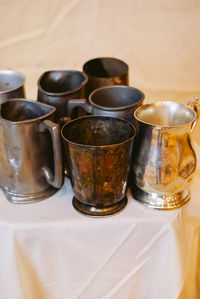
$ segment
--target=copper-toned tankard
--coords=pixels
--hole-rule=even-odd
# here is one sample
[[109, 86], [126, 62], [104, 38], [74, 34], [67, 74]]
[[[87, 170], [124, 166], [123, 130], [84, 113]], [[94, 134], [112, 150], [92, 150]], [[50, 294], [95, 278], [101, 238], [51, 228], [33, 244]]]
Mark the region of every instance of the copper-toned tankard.
[[131, 123], [122, 119], [104, 116], [87, 116], [70, 121], [62, 127], [61, 134], [63, 139], [68, 172], [72, 185], [74, 193], [73, 205], [78, 211], [91, 216], [107, 216], [118, 212], [127, 204], [126, 192], [128, 175], [131, 163], [132, 144], [135, 134], [135, 130]]

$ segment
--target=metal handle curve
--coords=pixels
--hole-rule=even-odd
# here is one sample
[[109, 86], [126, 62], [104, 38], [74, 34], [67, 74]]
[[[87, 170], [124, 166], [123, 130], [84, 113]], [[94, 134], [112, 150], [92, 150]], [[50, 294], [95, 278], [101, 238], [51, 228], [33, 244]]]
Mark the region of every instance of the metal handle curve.
[[92, 106], [89, 103], [87, 99], [70, 99], [69, 101], [68, 99], [67, 106], [67, 113], [70, 118], [73, 109], [77, 107], [81, 107], [87, 112], [91, 114], [92, 110]]
[[191, 128], [191, 132], [193, 131], [196, 126], [198, 119], [199, 121], [200, 113], [200, 102], [198, 97], [195, 97], [195, 98], [187, 103], [188, 106], [190, 107], [196, 112], [197, 116], [195, 120], [193, 122]]
[[63, 171], [63, 167], [62, 150], [60, 136], [60, 129], [59, 125], [58, 125], [53, 122], [49, 120], [44, 120], [40, 125], [40, 130], [44, 132], [44, 131], [48, 130], [50, 132], [52, 140], [53, 147], [54, 163], [54, 175], [52, 172], [47, 166], [43, 167], [43, 170], [46, 181], [51, 185], [56, 188], [61, 188], [63, 184], [64, 176]]

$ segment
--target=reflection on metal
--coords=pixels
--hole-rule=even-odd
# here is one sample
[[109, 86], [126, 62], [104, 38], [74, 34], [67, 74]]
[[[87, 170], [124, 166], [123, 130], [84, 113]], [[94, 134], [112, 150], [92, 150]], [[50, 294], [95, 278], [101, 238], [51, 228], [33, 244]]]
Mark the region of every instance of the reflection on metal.
[[135, 144], [133, 166], [134, 180], [132, 186], [132, 194], [135, 199], [150, 207], [158, 209], [173, 209], [181, 206], [188, 201], [190, 197], [189, 193], [189, 189], [196, 167], [196, 157], [190, 138], [191, 132], [197, 119], [197, 115], [195, 111], [188, 106], [172, 102], [168, 102], [164, 101], [151, 104], [143, 105], [135, 111], [135, 116], [139, 124], [139, 132]]

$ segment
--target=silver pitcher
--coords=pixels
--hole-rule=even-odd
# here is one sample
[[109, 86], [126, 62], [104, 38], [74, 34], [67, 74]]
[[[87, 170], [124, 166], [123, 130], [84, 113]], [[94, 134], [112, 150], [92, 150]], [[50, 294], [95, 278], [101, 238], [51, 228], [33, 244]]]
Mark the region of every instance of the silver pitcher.
[[1, 187], [5, 194], [8, 200], [14, 203], [19, 203], [34, 202], [48, 197], [55, 193], [57, 189], [61, 187], [63, 182], [63, 170], [59, 126], [51, 121], [55, 113], [56, 108], [50, 106], [42, 103], [25, 99], [12, 99], [5, 102], [0, 105], [0, 183]]
[[191, 133], [196, 123], [199, 112], [199, 107], [198, 99], [194, 99], [189, 105], [185, 105], [174, 102], [163, 101], [141, 106], [135, 111], [135, 117], [139, 125], [139, 130], [134, 149], [133, 169], [134, 177], [132, 185], [132, 194], [135, 199], [150, 207], [158, 209], [174, 209], [180, 207], [190, 199], [190, 192], [189, 188], [196, 168], [196, 157], [191, 140]]

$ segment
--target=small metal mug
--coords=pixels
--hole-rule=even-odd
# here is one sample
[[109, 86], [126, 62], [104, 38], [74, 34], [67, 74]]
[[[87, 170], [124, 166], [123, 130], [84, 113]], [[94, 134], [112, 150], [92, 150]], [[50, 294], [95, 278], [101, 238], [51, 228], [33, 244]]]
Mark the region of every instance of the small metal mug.
[[128, 85], [129, 83], [129, 68], [127, 64], [123, 61], [119, 59], [111, 57], [98, 57], [100, 58], [95, 58], [88, 61], [83, 65], [83, 72], [87, 75], [88, 79], [88, 82], [86, 86], [86, 97], [88, 98], [89, 94], [94, 90], [101, 87], [115, 85]]
[[174, 102], [164, 101], [144, 105], [138, 108], [134, 113], [139, 125], [139, 131], [134, 146], [133, 164], [132, 166], [133, 172], [132, 193], [134, 198], [145, 205], [156, 209], [167, 210], [178, 208], [190, 200], [190, 192], [189, 187], [192, 181], [197, 164], [196, 155], [191, 142], [191, 132], [196, 124], [197, 118], [199, 107], [198, 100], [196, 99], [188, 105], [185, 105]]
[[[69, 114], [66, 110], [67, 105], [66, 105], [69, 99], [80, 98], [85, 96], [85, 87], [88, 80], [86, 75], [82, 72], [74, 70], [51, 70], [53, 71], [48, 71], [42, 74], [39, 79], [37, 85], [38, 83], [38, 93], [37, 97], [38, 101], [51, 105], [56, 107], [55, 120], [58, 123], [59, 119]], [[75, 116], [80, 116], [82, 111], [78, 110], [80, 111], [76, 111]]]
[[25, 96], [25, 89], [24, 87], [25, 79], [24, 75], [20, 73], [13, 70], [1, 70], [0, 73], [0, 103], [6, 100], [13, 98], [24, 98]]
[[67, 104], [67, 109], [70, 115], [72, 110], [76, 107], [81, 107], [86, 110], [89, 114], [98, 115], [103, 115], [117, 117], [125, 119], [131, 122], [135, 125], [136, 124], [134, 116], [134, 112], [138, 107], [142, 105], [145, 97], [144, 93], [140, 90], [136, 88], [128, 86], [118, 85], [120, 86], [112, 86], [102, 87], [95, 90], [89, 95], [89, 99], [83, 99], [69, 100]]
[[14, 203], [23, 203], [34, 202], [49, 197], [61, 187], [63, 183], [63, 173], [62, 152], [60, 140], [60, 133], [59, 126], [51, 121], [57, 109], [45, 104], [25, 99], [12, 99], [4, 102], [0, 106], [0, 136], [1, 140], [0, 145], [0, 184], [8, 200]]
[[62, 127], [61, 131], [64, 147], [68, 174], [71, 180], [72, 186], [74, 192], [73, 205], [79, 211], [87, 215], [94, 216], [106, 216], [117, 213], [126, 206], [127, 200], [126, 196], [127, 182], [128, 175], [131, 162], [131, 156], [133, 140], [135, 135], [135, 130], [132, 124], [122, 119], [104, 116], [86, 116], [70, 121]]

